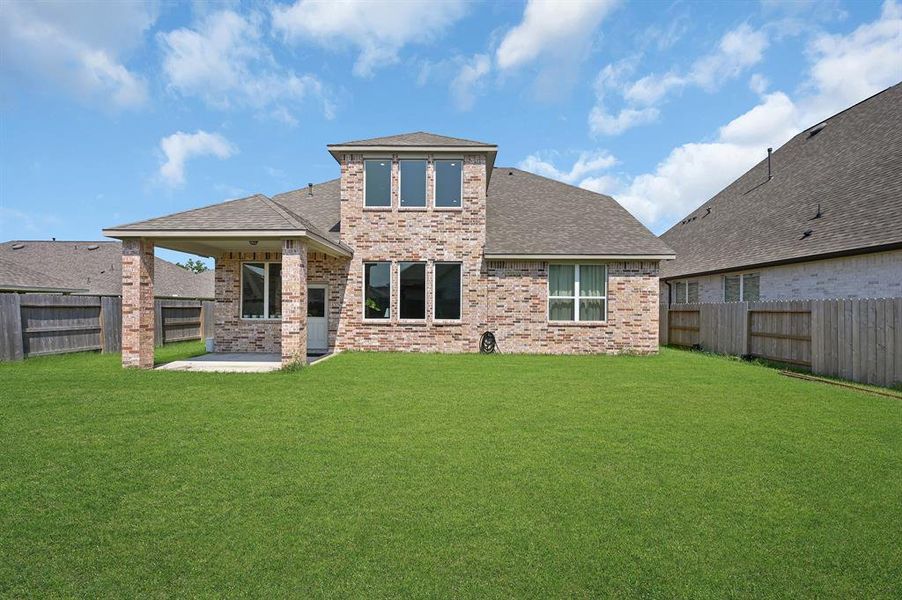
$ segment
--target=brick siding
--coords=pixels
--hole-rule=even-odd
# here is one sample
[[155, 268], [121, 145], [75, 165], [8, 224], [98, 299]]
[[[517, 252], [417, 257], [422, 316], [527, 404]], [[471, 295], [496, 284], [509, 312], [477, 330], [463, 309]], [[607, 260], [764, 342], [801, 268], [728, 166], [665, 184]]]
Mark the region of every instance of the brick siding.
[[155, 316], [153, 283], [154, 271], [154, 242], [131, 238], [122, 240], [122, 365], [127, 367], [152, 368], [154, 363], [154, 320]]

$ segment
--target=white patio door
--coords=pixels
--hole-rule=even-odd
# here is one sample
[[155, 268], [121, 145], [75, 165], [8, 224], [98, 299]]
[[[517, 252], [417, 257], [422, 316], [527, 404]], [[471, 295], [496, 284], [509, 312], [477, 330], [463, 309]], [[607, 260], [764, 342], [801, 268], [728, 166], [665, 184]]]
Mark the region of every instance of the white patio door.
[[324, 351], [328, 349], [328, 312], [327, 285], [308, 285], [308, 306], [307, 315], [308, 337], [308, 351]]

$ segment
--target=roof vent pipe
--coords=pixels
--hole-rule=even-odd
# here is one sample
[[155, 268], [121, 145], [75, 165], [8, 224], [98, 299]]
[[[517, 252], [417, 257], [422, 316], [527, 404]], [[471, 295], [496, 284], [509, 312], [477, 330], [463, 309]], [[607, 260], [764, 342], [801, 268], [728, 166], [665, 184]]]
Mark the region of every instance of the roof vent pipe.
[[313, 185], [312, 183], [308, 183], [308, 196], [311, 197], [313, 196]]
[[772, 167], [771, 162], [772, 152], [773, 150], [770, 146], [767, 150], [768, 154], [767, 159], [768, 180], [769, 182], [772, 178]]

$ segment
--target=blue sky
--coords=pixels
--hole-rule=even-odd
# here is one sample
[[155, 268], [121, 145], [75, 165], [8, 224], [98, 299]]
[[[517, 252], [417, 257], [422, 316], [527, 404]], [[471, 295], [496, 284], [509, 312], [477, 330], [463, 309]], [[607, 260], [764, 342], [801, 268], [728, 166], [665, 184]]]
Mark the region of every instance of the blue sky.
[[658, 234], [803, 128], [902, 80], [902, 5], [893, 1], [633, 2], [605, 0], [590, 2], [349, 2], [330, 4], [302, 1], [291, 3], [3, 2], [0, 12], [0, 239], [101, 239], [101, 228], [260, 192], [270, 195], [336, 177], [339, 169], [325, 150], [325, 144], [420, 129], [499, 144], [498, 165], [520, 167], [613, 196]]

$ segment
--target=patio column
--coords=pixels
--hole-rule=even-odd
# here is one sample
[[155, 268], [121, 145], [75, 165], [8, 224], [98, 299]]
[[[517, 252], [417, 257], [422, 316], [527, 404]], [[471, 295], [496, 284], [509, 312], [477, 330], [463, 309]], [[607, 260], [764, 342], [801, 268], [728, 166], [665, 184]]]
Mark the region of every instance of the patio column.
[[283, 241], [281, 279], [282, 292], [281, 323], [281, 348], [282, 364], [287, 365], [295, 363], [306, 364], [307, 340], [307, 246], [305, 241], [297, 239], [287, 239]]
[[154, 363], [154, 292], [153, 288], [154, 268], [154, 245], [152, 241], [136, 238], [127, 238], [122, 240], [122, 363], [123, 367], [152, 368]]

